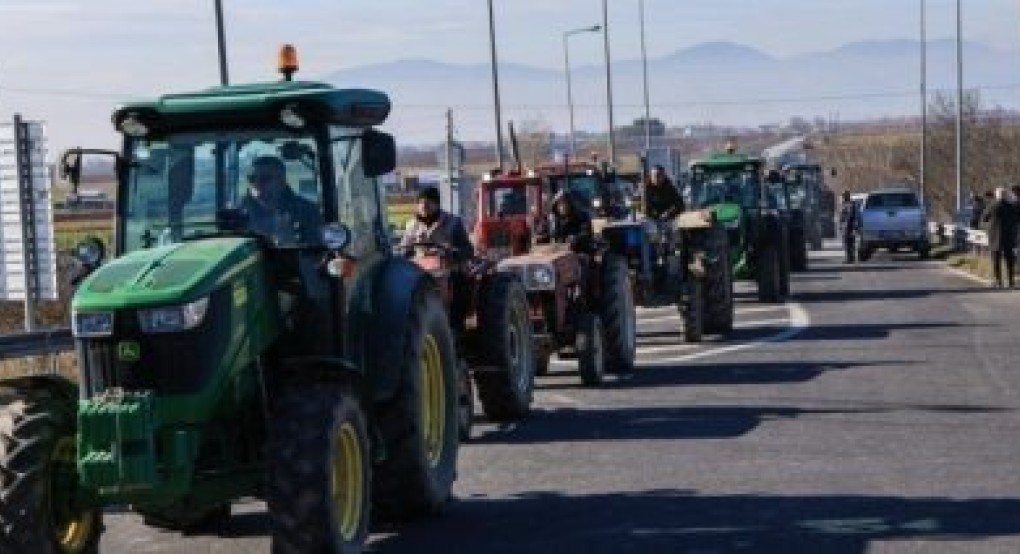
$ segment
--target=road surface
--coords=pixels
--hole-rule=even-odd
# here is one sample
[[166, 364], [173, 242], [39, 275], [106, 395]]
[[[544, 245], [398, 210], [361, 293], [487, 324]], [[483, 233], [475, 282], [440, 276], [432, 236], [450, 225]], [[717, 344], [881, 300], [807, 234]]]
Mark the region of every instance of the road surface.
[[[738, 329], [732, 337], [693, 347], [680, 344], [679, 324], [672, 310], [647, 310], [640, 313], [640, 369], [634, 377], [596, 389], [581, 388], [569, 362], [554, 364], [552, 376], [539, 380], [535, 415], [520, 426], [477, 425], [475, 442], [462, 448], [455, 500], [443, 516], [399, 528], [376, 530], [369, 549], [381, 552], [651, 552], [1020, 552], [1020, 294], [988, 290], [933, 263], [880, 254], [866, 265], [847, 267], [833, 250], [813, 254], [811, 272], [794, 276], [792, 303], [781, 306], [758, 305], [744, 286], [738, 306]], [[222, 535], [189, 537], [146, 529], [135, 516], [107, 513], [102, 552], [268, 552], [267, 519], [261, 503], [244, 504]]]

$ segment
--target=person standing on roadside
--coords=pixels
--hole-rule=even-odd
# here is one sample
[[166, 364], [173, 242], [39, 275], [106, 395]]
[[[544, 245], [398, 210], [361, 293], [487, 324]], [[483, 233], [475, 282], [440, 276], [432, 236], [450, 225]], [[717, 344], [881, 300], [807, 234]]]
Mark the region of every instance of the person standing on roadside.
[[842, 204], [840, 209], [839, 218], [839, 222], [845, 253], [845, 263], [849, 264], [854, 262], [856, 258], [856, 233], [859, 226], [859, 213], [850, 191], [844, 191]]
[[1003, 281], [1002, 266], [1004, 261], [1006, 272], [1006, 286], [1010, 289], [1014, 288], [1015, 254], [1017, 235], [1017, 212], [1012, 200], [1010, 192], [1005, 187], [1000, 187], [995, 190], [993, 202], [985, 210], [981, 220], [987, 233], [988, 241], [995, 282], [993, 288], [1003, 288]]
[[971, 207], [970, 220], [968, 223], [971, 229], [979, 229], [981, 223], [981, 219], [986, 206], [984, 198], [976, 192], [971, 195]]

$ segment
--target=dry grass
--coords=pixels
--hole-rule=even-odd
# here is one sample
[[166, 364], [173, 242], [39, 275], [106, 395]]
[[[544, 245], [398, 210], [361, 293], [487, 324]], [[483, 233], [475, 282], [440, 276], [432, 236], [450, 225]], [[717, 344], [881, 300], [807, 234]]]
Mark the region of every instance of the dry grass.
[[947, 258], [947, 263], [952, 267], [963, 270], [982, 278], [992, 280], [992, 273], [991, 262], [987, 256], [980, 256], [969, 254], [959, 254], [957, 255], [952, 255]]

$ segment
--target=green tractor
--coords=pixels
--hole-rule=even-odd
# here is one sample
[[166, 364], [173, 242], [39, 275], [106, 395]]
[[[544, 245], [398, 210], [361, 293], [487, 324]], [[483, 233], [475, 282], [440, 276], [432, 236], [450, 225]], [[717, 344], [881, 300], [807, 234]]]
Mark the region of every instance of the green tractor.
[[268, 501], [274, 552], [358, 551], [366, 540], [370, 519], [388, 521], [436, 513], [449, 500], [458, 456], [458, 388], [462, 377], [453, 335], [434, 279], [414, 264], [391, 254], [378, 177], [395, 169], [394, 139], [373, 129], [387, 118], [391, 103], [383, 93], [291, 80], [216, 88], [125, 105], [115, 110], [112, 121], [123, 137], [122, 152], [73, 149], [63, 156], [62, 171], [71, 184], [80, 180], [84, 156], [107, 155], [115, 159], [118, 181], [115, 254], [107, 263], [94, 243], [78, 250], [91, 273], [80, 281], [72, 302], [79, 383], [51, 375], [15, 379], [0, 383], [0, 552], [63, 553], [96, 552], [105, 506], [126, 506], [151, 525], [183, 531], [224, 521], [236, 499], [254, 497]]
[[709, 208], [714, 212], [716, 220], [726, 228], [730, 247], [730, 259], [735, 279], [752, 280], [756, 282], [759, 302], [782, 303], [789, 294], [790, 266], [789, 224], [783, 210], [782, 188], [766, 182], [765, 162], [762, 158], [743, 155], [730, 148], [726, 152], [716, 153], [691, 161], [688, 187], [685, 191], [689, 206], [700, 209]]

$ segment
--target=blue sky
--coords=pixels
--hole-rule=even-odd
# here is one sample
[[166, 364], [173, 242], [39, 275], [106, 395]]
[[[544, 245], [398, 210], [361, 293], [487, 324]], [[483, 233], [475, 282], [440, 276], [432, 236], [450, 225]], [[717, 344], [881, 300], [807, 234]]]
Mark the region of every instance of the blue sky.
[[[48, 120], [61, 145], [75, 137], [94, 138], [106, 124], [110, 105], [119, 98], [215, 84], [217, 77], [211, 0], [0, 0], [0, 118], [16, 111]], [[404, 58], [428, 58], [449, 62], [485, 63], [488, 57], [486, 0], [225, 0], [232, 77], [235, 81], [272, 78], [276, 45], [293, 41], [301, 51], [304, 76], [311, 77], [348, 67]], [[725, 40], [749, 45], [780, 57], [833, 48], [853, 41], [916, 37], [919, 0], [646, 0], [649, 54], [656, 57], [700, 42]], [[601, 0], [495, 0], [501, 61], [560, 68], [562, 31], [601, 22]], [[965, 37], [1005, 50], [1020, 50], [1020, 3], [1015, 0], [965, 0]], [[614, 59], [636, 58], [639, 54], [637, 0], [609, 0]], [[954, 36], [954, 0], [928, 0], [931, 38]], [[601, 63], [601, 41], [597, 35], [573, 38], [572, 53], [577, 63]]]

